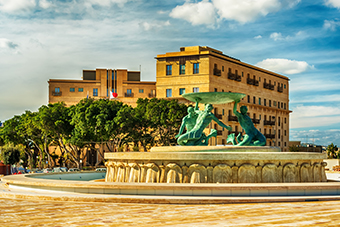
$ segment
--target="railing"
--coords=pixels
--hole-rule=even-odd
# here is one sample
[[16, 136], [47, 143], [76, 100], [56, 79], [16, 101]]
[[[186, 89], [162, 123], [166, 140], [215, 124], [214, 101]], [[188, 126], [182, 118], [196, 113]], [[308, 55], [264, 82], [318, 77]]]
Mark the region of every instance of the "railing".
[[263, 86], [263, 87], [270, 90], [274, 90], [274, 85], [273, 85], [269, 83], [265, 83], [264, 81]]
[[251, 119], [254, 124], [259, 124], [260, 123], [260, 119], [252, 118], [254, 119]]
[[264, 120], [264, 125], [275, 125], [275, 121], [270, 121]]
[[247, 84], [257, 86], [259, 86], [259, 81], [255, 79], [247, 78]]
[[230, 134], [234, 133], [236, 137], [240, 132], [238, 131], [230, 131], [229, 134]]
[[125, 93], [125, 97], [134, 97], [134, 93]]
[[241, 80], [241, 76], [236, 74], [233, 74], [229, 72], [228, 75], [228, 79], [234, 80], [240, 82]]
[[221, 70], [216, 68], [214, 68], [213, 71], [213, 75], [220, 76], [221, 76]]
[[62, 92], [60, 91], [58, 92], [52, 91], [52, 95], [55, 96], [61, 96], [62, 94]]
[[274, 139], [275, 138], [275, 134], [264, 134], [264, 136], [268, 139]]
[[283, 92], [283, 87], [277, 87], [277, 91], [281, 93]]
[[228, 121], [234, 121], [238, 122], [238, 118], [235, 116], [233, 116], [229, 115], [228, 117]]
[[149, 93], [148, 96], [149, 98], [153, 98], [156, 97], [156, 94], [152, 93]]

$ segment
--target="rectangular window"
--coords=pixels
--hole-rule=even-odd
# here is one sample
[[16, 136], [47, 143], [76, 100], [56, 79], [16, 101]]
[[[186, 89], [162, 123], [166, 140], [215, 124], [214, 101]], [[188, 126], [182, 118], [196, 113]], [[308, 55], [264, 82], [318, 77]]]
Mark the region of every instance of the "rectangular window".
[[180, 88], [179, 91], [179, 95], [185, 94], [185, 88]]
[[131, 94], [132, 93], [132, 89], [127, 89], [127, 94]]
[[253, 100], [253, 104], [256, 104], [256, 97], [254, 95]]
[[284, 109], [286, 109], [286, 103], [284, 103]]
[[98, 88], [94, 88], [93, 91], [93, 96], [98, 96]]
[[284, 83], [284, 89], [286, 89], [286, 85]]
[[217, 88], [214, 88], [214, 92], [217, 92]]
[[199, 92], [199, 87], [194, 87], [193, 90], [193, 92]]
[[179, 70], [179, 74], [182, 75], [180, 74], [185, 74], [185, 65], [183, 64], [181, 64]]
[[198, 74], [199, 72], [199, 63], [194, 63], [193, 66], [193, 74]]
[[144, 93], [144, 89], [139, 89], [139, 93]]
[[271, 107], [271, 100], [269, 100], [269, 107]]
[[172, 65], [167, 65], [166, 68], [166, 75], [172, 75]]
[[166, 97], [172, 97], [172, 89], [166, 89]]
[[266, 106], [266, 99], [264, 99], [264, 106]]
[[224, 72], [224, 66], [222, 66], [222, 72]]
[[55, 93], [59, 93], [60, 92], [60, 88], [58, 87], [55, 88]]
[[258, 103], [260, 106], [261, 104], [261, 98], [259, 98]]
[[75, 88], [70, 88], [70, 92], [75, 92]]
[[78, 92], [83, 92], [83, 88], [78, 88]]

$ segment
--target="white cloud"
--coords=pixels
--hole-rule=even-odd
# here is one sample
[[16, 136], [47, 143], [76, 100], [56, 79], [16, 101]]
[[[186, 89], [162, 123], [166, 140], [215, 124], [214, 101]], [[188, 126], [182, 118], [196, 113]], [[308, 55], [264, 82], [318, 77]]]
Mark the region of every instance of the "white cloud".
[[[310, 96], [306, 96], [297, 100], [291, 100], [290, 103], [315, 103], [336, 102], [340, 102], [340, 94], [324, 95], [317, 93], [319, 94], [317, 94]], [[321, 81], [317, 82], [315, 83], [320, 86]], [[309, 86], [305, 84], [302, 86], [308, 87], [310, 87]], [[310, 90], [313, 91], [313, 88]], [[292, 91], [292, 89], [289, 90]], [[327, 90], [329, 90], [328, 88]]]
[[0, 11], [11, 13], [26, 11], [30, 10], [36, 6], [35, 0], [0, 0]]
[[327, 30], [335, 31], [338, 26], [340, 26], [340, 21], [332, 20], [325, 20], [324, 23], [323, 28]]
[[297, 74], [305, 71], [309, 69], [313, 69], [314, 67], [315, 66], [310, 66], [307, 62], [303, 61], [299, 61], [286, 59], [266, 59], [262, 61], [257, 63], [256, 65], [263, 68], [277, 72], [285, 74]]
[[85, 0], [85, 3], [88, 3], [92, 5], [106, 6], [107, 7], [113, 4], [117, 4], [118, 6], [122, 6], [130, 0]]
[[189, 0], [184, 3], [184, 4], [173, 9], [170, 15], [171, 17], [178, 18], [186, 20], [190, 22], [194, 25], [203, 24], [212, 24], [222, 19], [231, 20], [236, 21], [243, 24], [244, 23], [251, 22], [262, 16], [266, 16], [267, 14], [276, 12], [283, 8], [291, 8], [301, 1], [299, 0], [258, 0], [254, 1], [246, 0], [211, 0], [211, 3], [209, 0], [205, 0], [198, 2], [193, 3]]
[[143, 22], [138, 24], [146, 31], [150, 31], [149, 30], [161, 28], [167, 26], [171, 25], [169, 21], [162, 22], [164, 21], [156, 21], [158, 22], [154, 22], [148, 23], [150, 22]]
[[213, 3], [217, 10], [220, 17], [227, 20], [233, 20], [237, 21], [241, 23], [245, 23], [253, 21], [261, 16], [265, 16], [269, 13], [273, 12], [277, 12], [281, 7], [281, 3], [277, 0], [260, 0], [256, 1], [242, 0], [234, 1], [236, 0], [212, 0]]
[[307, 37], [307, 34], [305, 32], [301, 31], [297, 32], [294, 36], [284, 36], [280, 33], [276, 32], [271, 33], [269, 37], [270, 38], [274, 40], [275, 41], [289, 41], [298, 39], [302, 39]]
[[254, 39], [261, 39], [263, 37], [260, 35], [256, 36], [255, 35]]
[[39, 7], [44, 8], [42, 9], [46, 9], [52, 6], [52, 3], [46, 0], [39, 0]]
[[339, 8], [340, 10], [340, 0], [325, 0], [326, 5], [332, 7]]
[[313, 143], [317, 145], [320, 145], [327, 146], [332, 143], [336, 145], [340, 145], [340, 130], [333, 129], [327, 130], [300, 130], [296, 129], [294, 130], [290, 130], [290, 140], [293, 141], [300, 141], [303, 143]]
[[19, 45], [5, 38], [0, 38], [0, 49], [10, 49], [14, 50], [17, 49], [18, 46]]
[[206, 25], [214, 24], [215, 22], [215, 9], [212, 3], [207, 0], [203, 0], [203, 1], [197, 3], [193, 3], [187, 2], [180, 6], [176, 6], [171, 12], [169, 15], [174, 18], [183, 19], [190, 22], [193, 25], [208, 24]]
[[275, 41], [282, 40], [286, 39], [281, 35], [283, 34], [275, 32], [271, 34], [270, 37], [270, 38], [274, 40]]
[[325, 126], [340, 123], [340, 108], [338, 107], [320, 106], [309, 106], [299, 105], [293, 109], [290, 119], [291, 128], [315, 127]]

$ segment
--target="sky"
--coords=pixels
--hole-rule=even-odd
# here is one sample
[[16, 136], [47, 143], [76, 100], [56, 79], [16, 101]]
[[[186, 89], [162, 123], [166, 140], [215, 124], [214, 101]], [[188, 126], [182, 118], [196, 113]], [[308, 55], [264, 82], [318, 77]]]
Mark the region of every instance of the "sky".
[[333, 143], [340, 146], [340, 0], [114, 0], [0, 0], [0, 122], [21, 114], [26, 110], [37, 111], [39, 107], [48, 103], [48, 79], [81, 79], [83, 69], [105, 68], [116, 69], [141, 70], [142, 81], [155, 81], [156, 55], [177, 51], [184, 46], [209, 46], [249, 64], [255, 65], [287, 76], [290, 80], [290, 140], [326, 145]]

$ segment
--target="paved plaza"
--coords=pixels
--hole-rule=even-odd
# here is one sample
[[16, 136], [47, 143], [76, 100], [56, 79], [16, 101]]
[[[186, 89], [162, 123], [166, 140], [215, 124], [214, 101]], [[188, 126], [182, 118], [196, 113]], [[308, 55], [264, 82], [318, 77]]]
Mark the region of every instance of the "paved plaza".
[[0, 198], [0, 226], [113, 226], [281, 226], [340, 226], [340, 201], [308, 202], [280, 203], [227, 204], [223, 205], [169, 205], [112, 203], [60, 202], [8, 199]]

